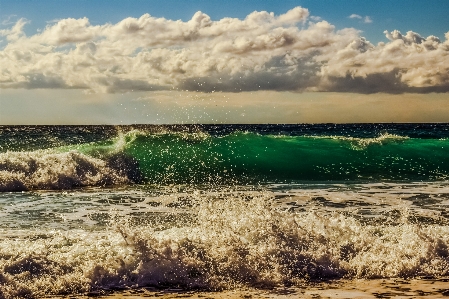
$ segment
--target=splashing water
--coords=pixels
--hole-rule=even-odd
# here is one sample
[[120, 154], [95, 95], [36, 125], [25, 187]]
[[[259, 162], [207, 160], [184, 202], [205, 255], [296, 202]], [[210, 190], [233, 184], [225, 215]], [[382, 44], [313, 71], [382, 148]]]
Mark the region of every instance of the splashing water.
[[[8, 150], [0, 154], [1, 191], [16, 191], [36, 189], [68, 189], [76, 187], [113, 185], [132, 183], [167, 184], [192, 184], [211, 183], [216, 184], [284, 182], [325, 181], [394, 181], [443, 180], [449, 175], [449, 163], [447, 159], [449, 140], [442, 138], [445, 131], [434, 138], [413, 138], [396, 134], [382, 133], [374, 137], [340, 136], [323, 134], [315, 136], [290, 134], [286, 135], [276, 131], [238, 131], [211, 133], [200, 131], [175, 131], [166, 129], [150, 130], [129, 129], [125, 134], [119, 130], [113, 139], [107, 134], [100, 140], [84, 143], [79, 143], [29, 151], [14, 151], [14, 142], [9, 139], [1, 142]], [[67, 134], [65, 143], [70, 143], [72, 136]]]
[[202, 193], [197, 191], [192, 194], [191, 222], [180, 222], [175, 219], [165, 228], [157, 225], [134, 225], [126, 217], [112, 217], [106, 231], [73, 230], [69, 231], [42, 231], [18, 238], [4, 238], [0, 243], [0, 266], [2, 270], [0, 290], [5, 298], [24, 295], [41, 296], [51, 294], [78, 293], [100, 288], [137, 287], [151, 286], [162, 287], [202, 288], [215, 290], [247, 286], [264, 288], [285, 285], [293, 285], [312, 279], [412, 277], [421, 276], [440, 276], [449, 274], [449, 227], [416, 225], [407, 221], [407, 217], [403, 217], [394, 225], [371, 225], [362, 223], [354, 217], [335, 212], [328, 214], [315, 209], [299, 213], [293, 213], [273, 205], [274, 199], [270, 192], [260, 191]]
[[365, 126], [331, 128], [290, 126], [154, 128], [66, 127], [46, 128], [0, 128], [0, 192], [0, 208], [0, 298], [36, 298], [54, 295], [75, 295], [97, 290], [146, 287], [214, 290], [297, 286], [322, 280], [440, 277], [449, 276], [449, 187], [446, 178], [449, 173], [447, 126], [381, 127], [368, 134]]

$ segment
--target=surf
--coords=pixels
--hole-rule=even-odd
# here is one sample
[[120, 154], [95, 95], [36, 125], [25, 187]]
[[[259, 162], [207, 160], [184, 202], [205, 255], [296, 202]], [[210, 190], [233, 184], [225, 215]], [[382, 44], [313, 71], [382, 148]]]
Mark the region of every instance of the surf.
[[250, 184], [347, 181], [369, 182], [382, 181], [425, 181], [446, 180], [449, 174], [449, 161], [447, 155], [449, 148], [449, 138], [422, 138], [415, 132], [410, 136], [403, 134], [384, 132], [371, 136], [353, 130], [349, 136], [340, 133], [348, 132], [340, 128], [335, 135], [326, 130], [318, 134], [304, 133], [301, 128], [291, 126], [275, 128], [255, 127], [222, 128], [218, 129], [192, 127], [179, 129], [159, 127], [155, 128], [108, 128], [106, 133], [90, 128], [79, 135], [61, 133], [60, 140], [48, 139], [46, 133], [40, 136], [40, 148], [36, 149], [37, 142], [26, 149], [19, 136], [1, 141], [4, 151], [0, 153], [0, 191], [17, 191], [43, 189], [67, 189], [91, 186], [107, 186], [133, 184]]
[[126, 218], [111, 216], [107, 230], [99, 231], [77, 230], [60, 231], [44, 230], [29, 231], [23, 237], [3, 238], [0, 242], [0, 294], [6, 298], [25, 297], [37, 297], [54, 294], [77, 294], [95, 290], [108, 290], [145, 287], [218, 290], [248, 287], [263, 289], [286, 286], [301, 286], [304, 282], [334, 279], [437, 277], [449, 275], [449, 262], [448, 258], [449, 232], [447, 225], [426, 225], [409, 222], [405, 210], [395, 224], [384, 223], [374, 225], [364, 224], [350, 215], [335, 212], [330, 215], [322, 210], [311, 209], [293, 213], [275, 206], [275, 200], [269, 192], [232, 192], [223, 190], [215, 193], [192, 192], [191, 222], [177, 222], [175, 217], [168, 226], [152, 225], [135, 225]]

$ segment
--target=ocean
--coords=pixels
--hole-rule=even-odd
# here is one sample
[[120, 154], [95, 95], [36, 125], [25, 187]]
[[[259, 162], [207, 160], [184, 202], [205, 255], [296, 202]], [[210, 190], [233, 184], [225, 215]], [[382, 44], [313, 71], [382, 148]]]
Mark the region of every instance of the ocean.
[[147, 288], [210, 291], [253, 289], [260, 290], [307, 285], [323, 281], [348, 281], [395, 278], [409, 280], [449, 278], [449, 124], [305, 124], [301, 125], [204, 125], [60, 126], [0, 126], [0, 298], [43, 298], [53, 296], [71, 296]]

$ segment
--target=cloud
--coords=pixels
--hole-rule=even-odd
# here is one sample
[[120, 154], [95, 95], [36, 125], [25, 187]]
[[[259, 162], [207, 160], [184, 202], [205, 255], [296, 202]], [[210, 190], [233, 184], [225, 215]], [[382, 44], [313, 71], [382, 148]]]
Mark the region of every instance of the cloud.
[[20, 37], [24, 35], [23, 30], [23, 28], [29, 21], [23, 18], [20, 18], [14, 25], [11, 29], [6, 29], [0, 30], [0, 36], [6, 36], [8, 41], [15, 41], [19, 39]]
[[0, 24], [4, 26], [13, 24], [16, 23], [12, 20], [15, 19], [16, 19], [17, 15], [14, 14], [6, 16], [3, 20], [2, 20]]
[[[387, 42], [374, 45], [361, 36], [358, 30], [351, 28], [339, 30], [326, 21], [309, 16], [309, 11], [301, 7], [296, 7], [279, 16], [265, 11], [251, 13], [245, 19], [229, 18], [213, 20], [204, 12], [197, 12], [187, 21], [158, 18], [145, 14], [138, 18], [127, 18], [115, 24], [92, 25], [87, 18], [76, 19], [68, 18], [49, 23], [41, 32], [27, 37], [23, 30], [28, 21], [22, 18], [9, 29], [0, 30], [0, 35], [6, 37], [7, 44], [0, 50], [0, 88], [29, 88], [81, 89], [89, 93], [114, 93], [130, 91], [150, 91], [176, 89], [204, 92], [221, 91], [233, 92], [263, 90], [288, 91], [348, 91], [362, 93], [385, 92], [391, 93], [414, 92], [447, 92], [449, 84], [449, 31], [444, 42], [434, 36], [424, 37], [410, 31], [404, 35], [398, 31], [386, 32]], [[367, 21], [372, 19], [353, 14], [349, 17]]]
[[361, 16], [357, 14], [351, 14], [349, 17], [349, 18], [354, 19], [354, 18], [357, 19], [362, 19], [362, 16]]
[[363, 18], [363, 23], [367, 23], [365, 24], [371, 23], [373, 22], [370, 16], [361, 17], [363, 16], [356, 14], [352, 14], [347, 18], [353, 19], [357, 19], [362, 20]]
[[424, 38], [410, 30], [405, 36], [396, 30], [385, 33], [390, 42], [373, 46], [363, 39], [357, 42], [353, 42], [344, 49], [340, 50], [327, 59], [327, 64], [321, 68], [321, 73], [323, 88], [328, 90], [345, 91], [352, 90], [358, 92], [388, 92], [392, 93], [411, 92], [449, 92], [449, 40], [441, 43], [439, 39], [433, 36]]

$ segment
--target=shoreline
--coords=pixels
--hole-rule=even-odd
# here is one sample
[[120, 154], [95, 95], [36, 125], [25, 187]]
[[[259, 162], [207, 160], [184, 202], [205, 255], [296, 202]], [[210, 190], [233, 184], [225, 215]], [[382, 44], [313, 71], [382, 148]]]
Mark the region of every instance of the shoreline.
[[171, 289], [159, 290], [155, 288], [147, 287], [117, 291], [107, 290], [95, 291], [84, 294], [63, 296], [51, 296], [46, 298], [51, 299], [84, 298], [98, 298], [111, 299], [126, 298], [130, 299], [157, 298], [169, 299], [176, 298], [231, 299], [268, 298], [274, 299], [293, 298], [359, 298], [363, 299], [374, 298], [436, 298], [449, 297], [449, 277], [441, 277], [443, 278], [402, 279], [366, 279], [344, 280], [334, 280], [323, 282], [310, 283], [305, 283], [301, 286], [285, 288], [277, 288], [268, 290], [258, 289], [247, 289], [227, 290], [214, 292], [208, 291], [189, 291], [178, 289]]

